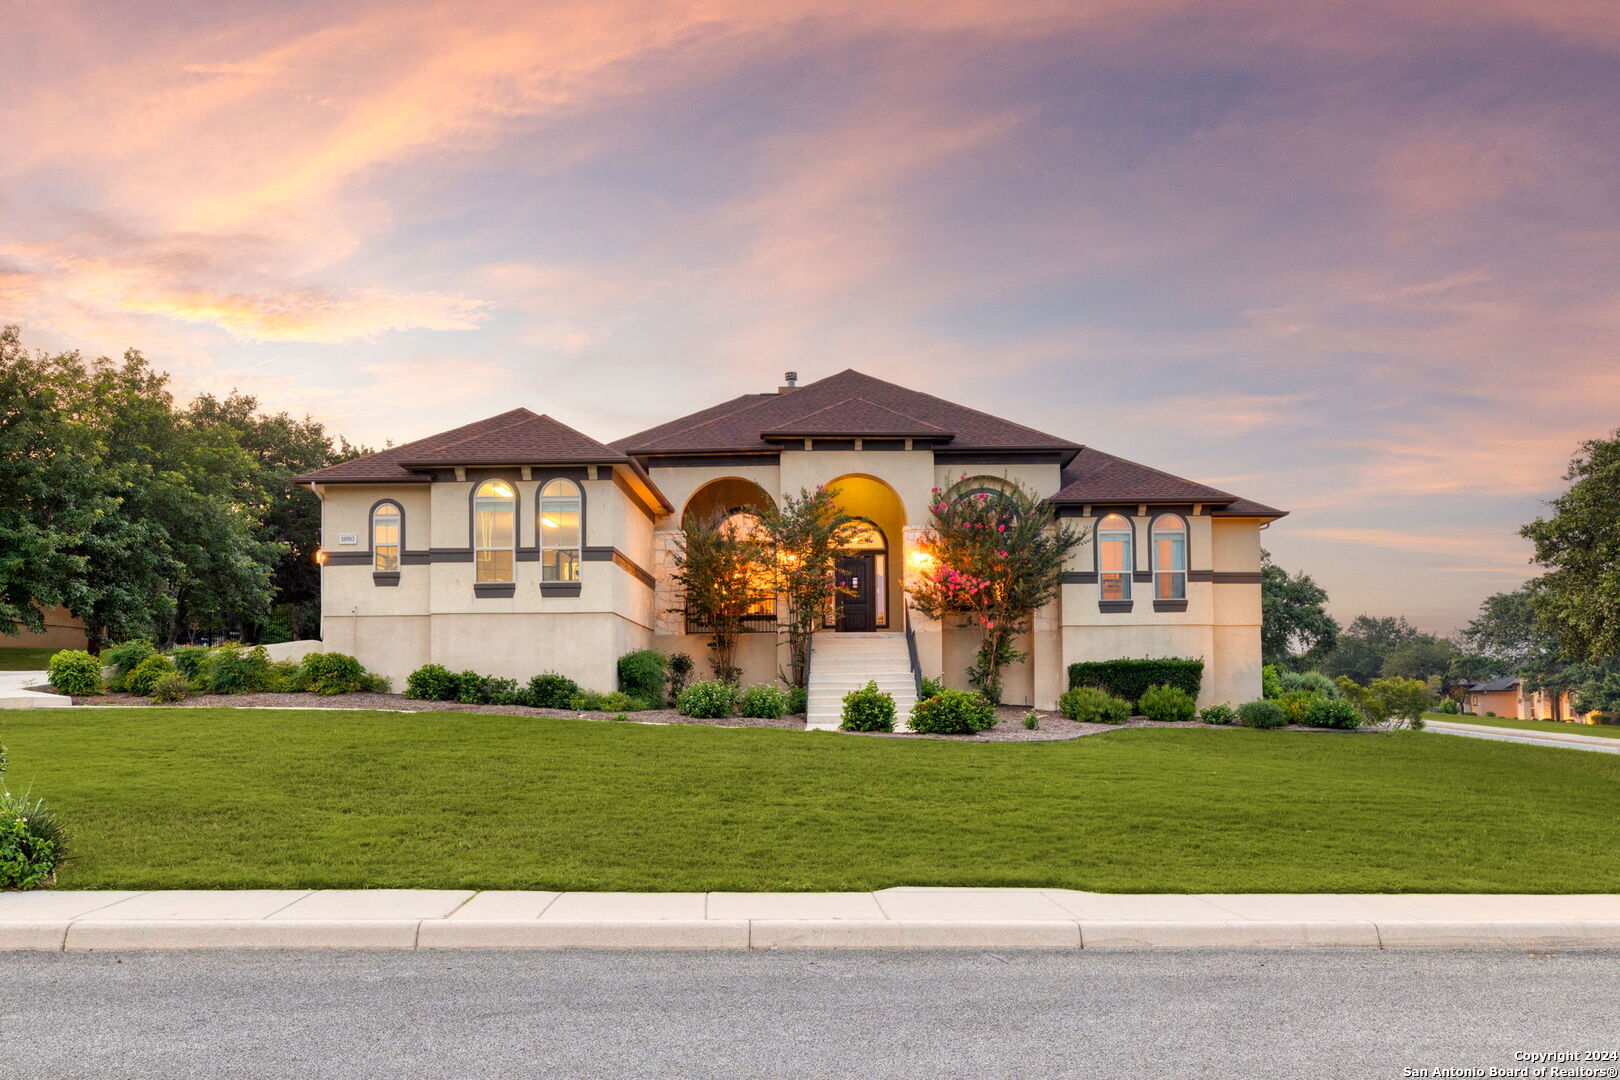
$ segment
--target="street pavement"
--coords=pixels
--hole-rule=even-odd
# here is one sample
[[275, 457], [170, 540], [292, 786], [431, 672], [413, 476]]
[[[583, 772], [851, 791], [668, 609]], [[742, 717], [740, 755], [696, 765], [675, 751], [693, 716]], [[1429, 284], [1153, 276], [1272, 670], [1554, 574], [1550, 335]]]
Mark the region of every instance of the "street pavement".
[[1620, 739], [1601, 736], [1582, 735], [1575, 732], [1546, 732], [1523, 729], [1503, 728], [1449, 721], [1428, 720], [1425, 724], [1425, 729], [1444, 734], [1529, 745], [1550, 746], [1604, 753], [1620, 753]]
[[[1620, 1040], [1611, 1005], [1620, 997], [1620, 954], [1600, 952], [1171, 951], [1090, 953], [1033, 951], [910, 952], [289, 952], [268, 951], [17, 953], [0, 956], [8, 984], [0, 1005], [0, 1076], [11, 1078], [499, 1078], [916, 1077], [1391, 1078], [1421, 1074], [1402, 1070], [1536, 1068], [1515, 1054], [1613, 1052]], [[1615, 1062], [1596, 1061], [1579, 1066], [1612, 1071]]]

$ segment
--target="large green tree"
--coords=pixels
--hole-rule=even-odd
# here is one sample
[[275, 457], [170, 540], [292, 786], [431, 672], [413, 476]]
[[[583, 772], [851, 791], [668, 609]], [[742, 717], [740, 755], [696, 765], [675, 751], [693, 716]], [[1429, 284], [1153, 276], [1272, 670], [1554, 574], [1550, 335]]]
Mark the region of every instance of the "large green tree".
[[1339, 635], [1335, 648], [1323, 661], [1322, 670], [1331, 677], [1345, 676], [1364, 686], [1382, 675], [1385, 661], [1394, 650], [1423, 636], [1404, 616], [1375, 617], [1363, 614], [1356, 617]]
[[1619, 429], [1609, 438], [1582, 442], [1565, 476], [1570, 488], [1551, 503], [1552, 515], [1528, 523], [1520, 532], [1535, 544], [1534, 561], [1549, 571], [1529, 585], [1538, 616], [1570, 659], [1600, 664], [1620, 655], [1620, 433]]
[[1289, 664], [1298, 660], [1306, 664], [1331, 652], [1338, 640], [1340, 627], [1325, 608], [1328, 597], [1326, 591], [1304, 572], [1291, 573], [1273, 563], [1269, 552], [1262, 550], [1262, 645], [1264, 662], [1270, 664]]

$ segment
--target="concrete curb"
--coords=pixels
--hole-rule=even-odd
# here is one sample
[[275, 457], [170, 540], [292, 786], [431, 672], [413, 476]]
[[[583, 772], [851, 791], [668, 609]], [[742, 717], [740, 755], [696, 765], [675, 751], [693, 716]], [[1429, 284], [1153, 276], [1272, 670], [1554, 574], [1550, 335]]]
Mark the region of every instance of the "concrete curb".
[[1620, 948], [1620, 921], [1471, 922], [1361, 921], [982, 921], [826, 919], [706, 919], [500, 920], [438, 918], [371, 920], [169, 920], [0, 922], [0, 951], [54, 951], [256, 949], [623, 949], [691, 950], [1010, 949], [1083, 950], [1217, 949], [1240, 950], [1335, 949], [1405, 950], [1430, 949]]

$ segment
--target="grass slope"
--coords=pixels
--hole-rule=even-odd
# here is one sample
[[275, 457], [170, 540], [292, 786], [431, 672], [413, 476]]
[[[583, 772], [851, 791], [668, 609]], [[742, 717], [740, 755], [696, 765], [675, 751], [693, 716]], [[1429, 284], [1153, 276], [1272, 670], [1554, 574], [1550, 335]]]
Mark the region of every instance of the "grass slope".
[[43, 671], [47, 669], [49, 659], [58, 649], [12, 646], [14, 647], [0, 647], [0, 671]]
[[1444, 722], [1588, 736], [1620, 738], [1620, 725], [1593, 725], [1567, 722], [1528, 720], [1470, 715], [1429, 713], [1427, 719]]
[[12, 754], [11, 787], [42, 795], [66, 817], [77, 843], [60, 885], [72, 888], [283, 887], [443, 887], [668, 890], [861, 890], [896, 885], [1064, 886], [1107, 891], [1611, 891], [1620, 876], [1620, 758], [1419, 733], [1390, 736], [1196, 729], [1127, 730], [1068, 742], [984, 744], [467, 714], [140, 708], [19, 711], [0, 720], [0, 736]]

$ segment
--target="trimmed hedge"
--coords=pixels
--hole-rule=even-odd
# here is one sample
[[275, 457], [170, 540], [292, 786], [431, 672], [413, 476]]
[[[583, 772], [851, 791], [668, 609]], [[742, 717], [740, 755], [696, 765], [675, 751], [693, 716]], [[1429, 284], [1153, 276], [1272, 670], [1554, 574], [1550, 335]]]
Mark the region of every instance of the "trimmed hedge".
[[61, 650], [52, 655], [48, 663], [49, 682], [58, 692], [68, 695], [92, 695], [100, 693], [102, 688], [102, 665], [99, 660], [83, 650]]
[[1068, 668], [1070, 688], [1096, 687], [1135, 705], [1149, 688], [1158, 685], [1170, 686], [1182, 690], [1196, 701], [1200, 691], [1204, 664], [1201, 659], [1173, 658], [1145, 658], [1073, 663]]
[[1058, 704], [1061, 713], [1073, 721], [1088, 723], [1121, 724], [1130, 718], [1132, 711], [1131, 703], [1096, 687], [1082, 686], [1072, 688], [1060, 696]]
[[666, 683], [666, 659], [663, 653], [651, 649], [632, 652], [619, 657], [617, 667], [620, 689], [630, 696], [652, 703], [654, 707], [662, 707], [665, 701]]

